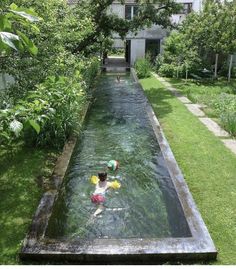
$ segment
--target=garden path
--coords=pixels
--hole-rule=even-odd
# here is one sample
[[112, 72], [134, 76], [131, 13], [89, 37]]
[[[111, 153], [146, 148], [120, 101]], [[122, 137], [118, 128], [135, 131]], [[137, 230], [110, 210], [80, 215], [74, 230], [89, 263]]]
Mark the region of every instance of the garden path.
[[157, 74], [153, 73], [154, 77], [158, 80], [174, 95], [186, 106], [189, 111], [199, 118], [200, 121], [216, 136], [220, 137], [225, 146], [231, 150], [235, 155], [236, 153], [236, 140], [234, 139], [226, 139], [230, 137], [229, 133], [222, 129], [216, 122], [209, 118], [204, 116], [206, 115], [204, 113], [201, 109], [202, 105], [198, 104], [192, 104], [192, 102], [186, 97], [182, 95], [180, 91], [179, 91], [175, 88], [168, 82], [162, 77], [158, 76]]

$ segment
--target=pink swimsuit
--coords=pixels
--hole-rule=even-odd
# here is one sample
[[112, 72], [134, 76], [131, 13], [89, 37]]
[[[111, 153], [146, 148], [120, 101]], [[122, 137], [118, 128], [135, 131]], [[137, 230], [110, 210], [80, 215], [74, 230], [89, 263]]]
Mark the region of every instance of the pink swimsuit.
[[103, 182], [99, 182], [96, 184], [96, 188], [94, 193], [92, 194], [91, 199], [92, 202], [97, 204], [104, 203], [105, 201], [105, 193], [106, 191], [109, 187], [107, 183], [107, 181]]

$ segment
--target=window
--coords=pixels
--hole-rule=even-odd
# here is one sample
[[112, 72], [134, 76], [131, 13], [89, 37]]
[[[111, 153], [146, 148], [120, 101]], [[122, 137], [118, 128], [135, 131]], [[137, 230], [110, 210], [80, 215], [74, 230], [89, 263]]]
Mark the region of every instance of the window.
[[138, 6], [126, 5], [125, 8], [125, 19], [128, 20], [132, 20], [134, 16], [136, 16], [138, 13]]
[[182, 13], [185, 14], [190, 14], [188, 13], [192, 12], [192, 3], [184, 3], [183, 6]]

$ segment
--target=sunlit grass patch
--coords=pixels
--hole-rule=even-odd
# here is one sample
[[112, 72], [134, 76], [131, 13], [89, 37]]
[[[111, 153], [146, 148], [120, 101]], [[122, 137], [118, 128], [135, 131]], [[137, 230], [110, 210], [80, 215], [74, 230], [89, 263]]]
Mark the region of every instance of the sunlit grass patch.
[[13, 154], [3, 154], [1, 151], [0, 170], [0, 191], [1, 195], [0, 210], [0, 264], [19, 264], [18, 253], [20, 249], [20, 245], [26, 234], [42, 193], [42, 186], [39, 181], [39, 177], [43, 177], [45, 174], [45, 170], [52, 170], [56, 154], [47, 150], [19, 148], [18, 151]]

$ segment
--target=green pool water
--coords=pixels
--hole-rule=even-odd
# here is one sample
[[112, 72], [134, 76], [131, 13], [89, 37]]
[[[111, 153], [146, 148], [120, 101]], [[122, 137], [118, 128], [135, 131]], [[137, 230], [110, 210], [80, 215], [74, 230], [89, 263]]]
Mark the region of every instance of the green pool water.
[[[94, 101], [87, 115], [83, 133], [73, 154], [68, 171], [48, 225], [46, 236], [52, 238], [81, 238], [85, 239], [104, 238], [152, 238], [175, 237], [185, 237], [190, 235], [188, 227], [158, 144], [146, 112], [146, 100], [141, 90], [128, 74], [121, 76], [121, 82], [117, 84], [115, 75], [104, 74], [100, 77], [94, 95]], [[106, 195], [105, 211], [95, 218], [91, 218], [97, 206], [91, 203], [90, 197], [96, 187], [90, 183], [90, 178], [106, 167], [106, 163], [113, 158], [120, 161], [120, 168], [117, 174], [109, 173], [109, 180], [119, 179], [122, 188], [115, 190], [109, 190]]]

